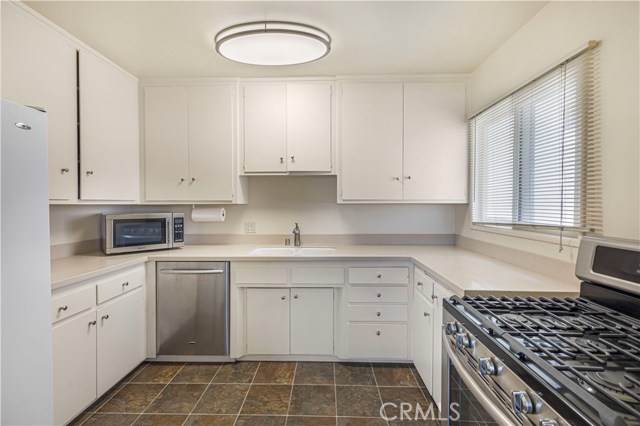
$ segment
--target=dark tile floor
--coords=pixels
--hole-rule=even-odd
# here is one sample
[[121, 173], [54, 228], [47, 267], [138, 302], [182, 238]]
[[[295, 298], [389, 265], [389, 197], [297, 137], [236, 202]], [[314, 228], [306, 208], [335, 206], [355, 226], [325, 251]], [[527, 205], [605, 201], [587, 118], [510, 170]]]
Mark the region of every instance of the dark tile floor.
[[[417, 403], [425, 413], [432, 401], [413, 366], [408, 364], [337, 363], [303, 362], [238, 362], [229, 364], [167, 363], [143, 363], [72, 422], [72, 426], [165, 426], [372, 426], [421, 425], [436, 426], [436, 421], [415, 420], [415, 408]], [[398, 417], [401, 403], [411, 404], [413, 420], [387, 421], [380, 416], [382, 403], [395, 403], [384, 407], [386, 418]]]

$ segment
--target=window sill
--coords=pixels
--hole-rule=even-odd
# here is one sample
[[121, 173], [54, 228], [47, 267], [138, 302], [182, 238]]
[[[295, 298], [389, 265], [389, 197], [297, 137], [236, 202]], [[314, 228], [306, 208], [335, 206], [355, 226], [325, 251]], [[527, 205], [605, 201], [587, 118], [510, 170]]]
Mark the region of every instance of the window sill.
[[[526, 231], [514, 229], [501, 228], [471, 224], [470, 229], [475, 231], [484, 232], [501, 235], [514, 238], [523, 239], [558, 245], [560, 240], [560, 234], [553, 234], [531, 231]], [[562, 240], [563, 247], [564, 246], [579, 248], [581, 237], [563, 235]]]

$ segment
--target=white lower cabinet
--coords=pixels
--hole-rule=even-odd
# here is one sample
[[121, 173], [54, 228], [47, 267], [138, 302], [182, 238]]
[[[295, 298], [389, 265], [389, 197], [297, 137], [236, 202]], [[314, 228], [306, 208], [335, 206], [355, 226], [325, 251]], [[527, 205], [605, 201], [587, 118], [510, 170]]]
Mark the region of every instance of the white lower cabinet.
[[83, 314], [79, 314], [73, 319], [53, 327], [53, 348], [54, 366], [53, 370], [54, 396], [54, 419], [55, 425], [64, 424], [75, 416], [97, 397], [96, 389], [96, 370], [97, 362], [96, 339], [96, 311], [92, 310]]
[[434, 332], [434, 307], [432, 301], [425, 296], [421, 291], [415, 291], [414, 295], [413, 310], [413, 339], [413, 362], [416, 368], [427, 388], [431, 391], [433, 390], [433, 359], [435, 343], [433, 338]]
[[433, 386], [430, 390], [432, 396], [438, 407], [441, 407], [442, 393], [442, 377], [443, 367], [442, 348], [443, 300], [449, 298], [455, 294], [436, 282], [434, 289], [434, 309], [433, 332]]
[[247, 354], [254, 355], [274, 355], [299, 354], [328, 355], [333, 354], [333, 320], [334, 292], [332, 288], [247, 288], [246, 293], [246, 336]]
[[146, 331], [144, 325], [144, 303], [143, 292], [140, 288], [128, 294], [97, 310], [98, 331], [97, 340], [97, 391], [100, 396], [114, 385], [123, 377], [138, 365], [145, 357], [145, 339]]
[[[59, 426], [66, 423], [108, 390], [145, 359], [146, 339], [144, 293], [145, 267], [140, 265], [121, 272], [112, 273], [75, 285], [73, 289], [54, 291], [52, 295], [52, 312], [54, 404], [54, 423]], [[105, 303], [97, 304], [98, 289], [117, 285], [123, 288], [123, 295], [114, 296]], [[66, 317], [63, 313], [72, 313]]]
[[389, 324], [382, 324], [352, 323], [348, 325], [347, 337], [348, 339], [348, 358], [397, 359], [402, 359], [407, 358], [407, 323]]

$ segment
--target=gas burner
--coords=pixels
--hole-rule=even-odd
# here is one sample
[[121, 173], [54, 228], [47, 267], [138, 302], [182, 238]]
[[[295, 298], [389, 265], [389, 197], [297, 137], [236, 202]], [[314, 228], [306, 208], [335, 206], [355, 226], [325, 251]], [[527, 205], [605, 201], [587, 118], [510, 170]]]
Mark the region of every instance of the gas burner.
[[535, 319], [542, 325], [546, 327], [553, 327], [561, 329], [566, 329], [568, 328], [567, 324], [553, 317], [549, 316], [540, 316]]
[[[584, 373], [584, 376], [592, 381], [597, 385], [601, 387], [604, 392], [616, 399], [627, 402], [634, 403], [639, 403], [636, 399], [627, 393], [623, 391], [623, 389], [636, 394], [640, 392], [640, 388], [626, 378], [625, 377], [625, 371], [600, 371], [596, 372], [590, 372]], [[581, 386], [592, 394], [599, 394], [598, 390], [593, 385], [583, 378], [580, 378], [578, 381]]]
[[509, 314], [500, 315], [499, 319], [503, 321], [509, 325], [515, 326], [519, 326], [523, 324], [531, 326], [532, 325], [534, 325], [529, 319], [521, 315], [517, 314], [513, 314], [509, 313]]
[[578, 346], [588, 349], [598, 349], [605, 352], [609, 352], [610, 348], [606, 345], [598, 341], [592, 339], [584, 338], [575, 338], [574, 342]]

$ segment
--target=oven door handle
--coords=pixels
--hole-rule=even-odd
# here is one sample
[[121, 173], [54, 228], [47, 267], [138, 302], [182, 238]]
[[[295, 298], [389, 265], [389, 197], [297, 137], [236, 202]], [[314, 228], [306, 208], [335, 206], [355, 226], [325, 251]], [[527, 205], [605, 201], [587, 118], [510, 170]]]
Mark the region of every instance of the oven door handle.
[[482, 407], [489, 413], [497, 424], [501, 426], [517, 426], [485, 393], [483, 389], [476, 382], [468, 371], [464, 367], [451, 347], [446, 335], [442, 333], [443, 343], [449, 358], [464, 382], [475, 397], [482, 403]]

